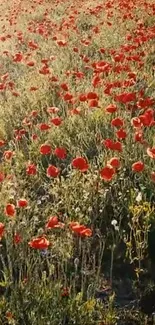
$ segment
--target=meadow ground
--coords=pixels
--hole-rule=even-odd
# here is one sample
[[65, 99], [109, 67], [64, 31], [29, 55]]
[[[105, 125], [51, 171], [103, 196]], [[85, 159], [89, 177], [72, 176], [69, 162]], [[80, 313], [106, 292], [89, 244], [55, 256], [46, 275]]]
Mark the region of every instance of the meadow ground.
[[30, 0], [0, 1], [0, 325], [140, 325], [155, 324], [155, 172], [155, 5], [153, 0], [76, 0]]

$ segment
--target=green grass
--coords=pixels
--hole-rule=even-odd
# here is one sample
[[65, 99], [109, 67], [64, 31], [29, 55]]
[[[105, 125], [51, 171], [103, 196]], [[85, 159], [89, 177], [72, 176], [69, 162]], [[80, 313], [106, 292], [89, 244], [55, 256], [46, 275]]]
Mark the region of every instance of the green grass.
[[[4, 141], [0, 148], [0, 237], [0, 324], [32, 325], [140, 325], [153, 324], [154, 298], [150, 298], [154, 293], [154, 233], [155, 229], [154, 214], [154, 159], [148, 155], [147, 148], [153, 148], [155, 144], [153, 123], [146, 125], [146, 111], [154, 117], [154, 12], [153, 2], [138, 1], [134, 2], [103, 1], [53, 1], [25, 1], [1, 3], [0, 12], [2, 18], [0, 22], [1, 36], [12, 35], [6, 41], [0, 40], [0, 84], [7, 87], [0, 92], [0, 140]], [[108, 182], [102, 178], [101, 171], [106, 165], [111, 169], [110, 160], [115, 157], [120, 161], [120, 166], [112, 169], [114, 174]], [[130, 103], [136, 109], [131, 109], [127, 103], [118, 102], [116, 96], [125, 93], [136, 93], [136, 100]], [[123, 119], [123, 128], [127, 135], [125, 139], [119, 139], [117, 131], [122, 128], [112, 126], [112, 122], [116, 117]], [[83, 157], [88, 165], [85, 172], [72, 167], [76, 157]], [[86, 95], [91, 92], [98, 96], [98, 103], [92, 108], [87, 97], [84, 102], [79, 100], [80, 95]], [[104, 144], [107, 139], [120, 142], [122, 150], [108, 149]], [[49, 165], [56, 166], [58, 173], [58, 177], [48, 177], [47, 170]], [[59, 222], [57, 227], [45, 227], [51, 216], [57, 216]], [[39, 152], [42, 144], [51, 145], [51, 153], [45, 156]], [[144, 162], [144, 169], [141, 173], [133, 171], [133, 164], [140, 161]], [[55, 148], [65, 148], [67, 155], [63, 160], [55, 154]], [[40, 249], [31, 247], [36, 239], [44, 241], [47, 246]], [[144, 141], [140, 143], [134, 140], [135, 132], [142, 132]], [[107, 113], [107, 106], [114, 103], [118, 109], [113, 113]], [[29, 175], [27, 169], [30, 164], [36, 165], [36, 173]], [[133, 120], [137, 117], [144, 121], [139, 127], [133, 127]], [[5, 211], [8, 204], [13, 204], [13, 216]], [[62, 123], [58, 126], [53, 124], [53, 117], [60, 117]], [[10, 25], [6, 18], [16, 16], [16, 24]], [[27, 207], [19, 207], [19, 201], [24, 198], [27, 202]], [[16, 56], [20, 51], [23, 55], [21, 62], [16, 62]], [[49, 106], [58, 108], [55, 113], [48, 113]], [[98, 86], [94, 87], [94, 80], [96, 76], [100, 78]], [[146, 100], [153, 100], [144, 107], [139, 105]], [[51, 127], [47, 130], [41, 130], [42, 123]], [[59, 46], [59, 40], [67, 41], [65, 46]], [[7, 150], [12, 153], [12, 158], [6, 159]], [[72, 96], [70, 101], [64, 97], [66, 93]], [[27, 66], [29, 61], [34, 61], [34, 67]], [[45, 65], [45, 74], [39, 73]], [[39, 46], [32, 50], [33, 45], [31, 41]], [[40, 61], [47, 59], [48, 65]], [[38, 87], [33, 92], [30, 87]], [[74, 229], [72, 222], [78, 223]], [[63, 90], [64, 84], [69, 90]]]

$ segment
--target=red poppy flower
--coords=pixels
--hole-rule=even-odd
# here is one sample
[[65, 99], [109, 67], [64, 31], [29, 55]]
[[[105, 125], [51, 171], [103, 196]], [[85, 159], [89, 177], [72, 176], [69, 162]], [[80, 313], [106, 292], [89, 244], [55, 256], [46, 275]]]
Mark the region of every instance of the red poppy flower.
[[144, 169], [144, 163], [141, 161], [139, 161], [132, 164], [132, 170], [136, 172], [142, 172]]
[[106, 139], [102, 141], [102, 144], [107, 148], [113, 150], [113, 140], [111, 139]]
[[15, 205], [13, 204], [7, 204], [4, 210], [5, 215], [9, 216], [10, 217], [14, 217], [16, 213]]
[[88, 163], [85, 158], [81, 157], [76, 157], [78, 158], [73, 159], [72, 163], [72, 167], [81, 171], [82, 172], [83, 172], [87, 171], [89, 167]]
[[85, 225], [81, 225], [77, 222], [71, 222], [70, 225], [71, 230], [75, 233], [83, 237], [88, 237], [92, 236], [92, 231], [91, 229], [86, 227]]
[[36, 110], [32, 110], [29, 116], [34, 118], [38, 116], [38, 111]]
[[60, 86], [64, 91], [68, 91], [69, 89], [67, 84], [66, 83], [62, 83]]
[[47, 176], [50, 177], [56, 178], [60, 173], [60, 172], [59, 168], [58, 168], [53, 165], [49, 165], [49, 167], [47, 169]]
[[115, 118], [111, 121], [111, 125], [115, 127], [122, 127], [124, 124], [124, 122], [122, 118], [118, 117], [116, 118]]
[[38, 237], [31, 240], [28, 244], [31, 248], [42, 250], [47, 249], [49, 247], [50, 243], [43, 235], [42, 237]]
[[94, 92], [89, 92], [87, 95], [87, 99], [89, 100], [93, 100], [97, 99], [98, 101], [98, 95]]
[[113, 167], [109, 165], [109, 166], [104, 167], [101, 171], [100, 169], [100, 175], [103, 180], [107, 181], [111, 181], [114, 175], [115, 175], [115, 171]]
[[79, 51], [77, 47], [74, 47], [73, 50], [75, 53], [79, 53], [77, 52]]
[[51, 146], [47, 144], [42, 144], [40, 148], [40, 153], [43, 155], [47, 155], [51, 153]]
[[42, 131], [46, 131], [50, 129], [51, 127], [51, 126], [45, 123], [41, 123], [39, 126], [39, 129]]
[[101, 79], [98, 75], [96, 76], [92, 79], [92, 84], [94, 88], [95, 86], [95, 88], [101, 85]]
[[119, 168], [120, 166], [120, 162], [119, 158], [115, 157], [111, 158], [108, 162], [108, 165], [109, 163], [112, 167], [116, 168]]
[[80, 232], [86, 229], [86, 226], [82, 225], [78, 224], [80, 223], [75, 223], [77, 224], [71, 226], [71, 230], [75, 233], [78, 234], [82, 233]]
[[45, 75], [50, 74], [50, 70], [46, 65], [42, 67], [39, 71], [40, 74]]
[[119, 102], [124, 104], [128, 103], [132, 101], [136, 101], [136, 93], [123, 93], [119, 95], [117, 95], [115, 96], [115, 100]]
[[65, 101], [69, 101], [73, 99], [73, 95], [69, 93], [66, 93], [63, 98], [64, 98]]
[[116, 136], [120, 139], [124, 139], [128, 136], [127, 135], [126, 131], [122, 128], [120, 129], [116, 132]]
[[140, 119], [137, 117], [135, 117], [131, 119], [131, 125], [135, 127], [136, 128], [137, 128], [141, 127], [142, 123]]
[[32, 88], [31, 86], [29, 90], [31, 91], [35, 91], [39, 89], [38, 87], [32, 86]]
[[27, 66], [32, 67], [36, 64], [35, 63], [34, 61], [30, 61], [26, 63]]
[[106, 112], [111, 113], [115, 113], [117, 110], [117, 106], [113, 104], [109, 104], [111, 105], [108, 105], [105, 109]]
[[38, 45], [33, 41], [29, 41], [28, 44], [29, 48], [31, 48], [33, 50], [38, 49]]
[[2, 81], [6, 81], [8, 79], [9, 75], [9, 73], [5, 73], [4, 75], [1, 75], [1, 79]]
[[103, 54], [105, 53], [105, 49], [104, 48], [100, 48], [99, 51], [100, 52]]
[[98, 107], [98, 100], [94, 99], [93, 99], [89, 101], [89, 107], [91, 108]]
[[0, 91], [2, 91], [6, 89], [6, 85], [4, 83], [0, 83]]
[[5, 145], [5, 141], [4, 140], [0, 140], [0, 147], [4, 146]]
[[49, 114], [51, 113], [54, 114], [59, 112], [59, 108], [57, 107], [49, 107], [48, 106], [47, 111]]
[[66, 46], [67, 42], [64, 40], [57, 40], [57, 42], [56, 42], [58, 46], [62, 47]]
[[80, 235], [83, 237], [91, 237], [92, 235], [92, 230], [89, 228], [87, 228], [85, 229], [81, 231], [80, 230]]
[[118, 53], [120, 54], [117, 54], [113, 57], [115, 62], [121, 62], [122, 63], [123, 62], [125, 57], [123, 53]]
[[20, 207], [27, 207], [28, 205], [28, 201], [27, 200], [23, 198], [24, 199], [20, 199], [17, 201], [17, 205], [20, 209]]
[[46, 64], [48, 64], [49, 59], [43, 58], [45, 59], [41, 59], [41, 63]]
[[15, 54], [15, 55], [13, 59], [14, 62], [21, 62], [23, 58], [23, 54], [22, 53], [19, 53]]
[[26, 173], [29, 175], [36, 175], [37, 171], [37, 166], [34, 164], [28, 164], [26, 169]]
[[15, 88], [15, 83], [13, 81], [9, 81], [7, 84], [10, 89], [13, 90], [14, 86]]
[[31, 138], [33, 142], [34, 141], [38, 139], [38, 135], [36, 134], [32, 134]]
[[59, 80], [56, 76], [52, 76], [49, 80], [49, 81], [56, 82]]
[[46, 225], [47, 226], [45, 227], [49, 229], [50, 227], [50, 229], [55, 227], [58, 223], [59, 221], [58, 222], [58, 217], [56, 216], [51, 216], [48, 221]]
[[59, 147], [54, 150], [54, 154], [60, 159], [65, 159], [67, 155], [66, 149], [61, 147]]
[[155, 159], [155, 147], [153, 148], [147, 148], [147, 153], [150, 158]]
[[6, 150], [8, 151], [4, 151], [3, 156], [5, 160], [11, 160], [13, 156], [14, 153], [10, 150]]
[[5, 226], [1, 221], [0, 224], [0, 240], [4, 234]]
[[135, 131], [134, 137], [134, 141], [137, 142], [143, 143], [144, 141], [143, 136], [143, 132], [141, 131], [137, 131], [136, 133]]
[[86, 94], [82, 94], [79, 96], [79, 100], [82, 102], [85, 102], [87, 99], [87, 95]]
[[137, 104], [139, 108], [144, 108], [144, 109], [148, 107], [152, 107], [150, 106], [154, 105], [154, 99], [149, 97], [145, 98], [141, 98], [138, 102]]
[[154, 125], [154, 113], [152, 109], [148, 109], [144, 114], [139, 116], [139, 118], [143, 126], [147, 126], [149, 127]]
[[80, 108], [75, 108], [71, 109], [69, 113], [72, 115], [80, 115], [81, 113], [81, 112]]
[[113, 143], [113, 150], [116, 151], [122, 152], [122, 143], [118, 141], [117, 141]]
[[62, 119], [60, 117], [57, 117], [53, 118], [50, 120], [52, 124], [55, 124], [53, 125], [58, 126], [62, 124]]

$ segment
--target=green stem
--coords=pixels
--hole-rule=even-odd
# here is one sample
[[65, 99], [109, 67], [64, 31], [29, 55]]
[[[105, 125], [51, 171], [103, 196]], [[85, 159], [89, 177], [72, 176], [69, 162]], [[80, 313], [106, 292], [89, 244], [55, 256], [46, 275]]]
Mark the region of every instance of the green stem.
[[112, 288], [113, 278], [113, 269], [114, 257], [114, 253], [115, 247], [113, 244], [111, 252], [111, 256], [110, 271], [110, 284]]

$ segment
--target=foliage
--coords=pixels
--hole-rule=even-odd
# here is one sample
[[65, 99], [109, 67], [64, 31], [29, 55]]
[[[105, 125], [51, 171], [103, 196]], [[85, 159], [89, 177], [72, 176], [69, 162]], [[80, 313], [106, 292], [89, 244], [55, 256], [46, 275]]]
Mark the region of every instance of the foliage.
[[154, 202], [155, 171], [154, 166], [155, 150], [154, 126], [155, 128], [154, 55], [155, 22], [154, 17], [155, 7], [153, 1], [140, 0], [132, 1], [80, 1], [54, 1], [42, 0], [5, 2], [0, 0], [1, 11], [0, 60], [0, 199], [0, 324], [35, 325], [96, 325], [131, 324], [153, 324], [154, 302], [155, 231]]

